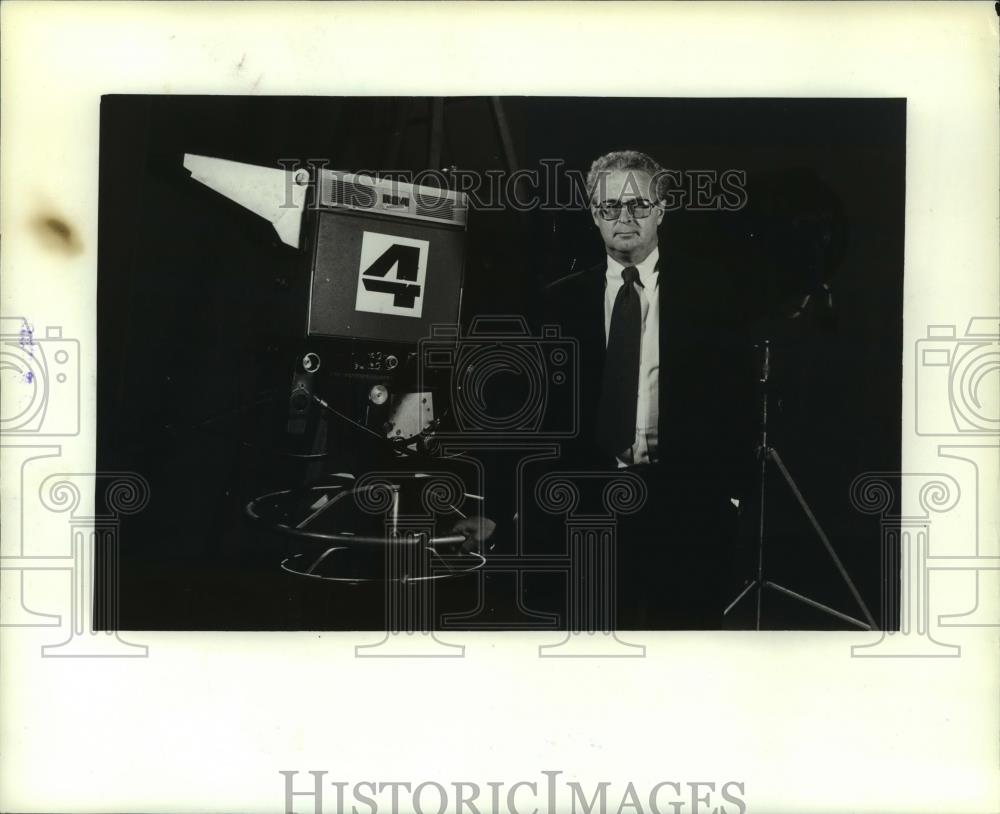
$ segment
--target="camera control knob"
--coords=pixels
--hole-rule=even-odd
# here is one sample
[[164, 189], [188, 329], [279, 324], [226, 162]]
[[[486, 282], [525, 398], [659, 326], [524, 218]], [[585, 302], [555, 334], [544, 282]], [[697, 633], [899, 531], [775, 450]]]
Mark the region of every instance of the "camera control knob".
[[385, 359], [386, 368], [389, 370], [394, 370], [398, 365], [399, 361], [396, 355], [388, 354]]
[[314, 373], [319, 370], [321, 363], [320, 357], [315, 352], [310, 352], [305, 354], [302, 360], [302, 366], [304, 371], [308, 373]]

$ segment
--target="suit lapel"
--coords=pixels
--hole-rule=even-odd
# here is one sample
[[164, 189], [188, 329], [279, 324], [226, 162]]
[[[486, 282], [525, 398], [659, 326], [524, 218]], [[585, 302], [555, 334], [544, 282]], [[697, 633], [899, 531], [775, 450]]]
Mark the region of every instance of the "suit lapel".
[[593, 274], [588, 275], [587, 284], [589, 288], [580, 302], [585, 303], [589, 312], [583, 315], [581, 338], [581, 356], [594, 366], [598, 381], [602, 378], [606, 352], [605, 313], [605, 276], [607, 267], [605, 262], [596, 267]]
[[567, 303], [575, 324], [567, 327], [568, 333], [579, 342], [578, 352], [580, 384], [578, 409], [582, 436], [591, 439], [596, 438], [597, 411], [601, 391], [606, 352], [604, 304], [606, 263], [600, 263], [583, 272], [569, 295], [577, 298], [573, 303]]
[[661, 250], [659, 279], [657, 289], [659, 300], [659, 364], [658, 387], [659, 402], [658, 409], [658, 435], [661, 448], [665, 443], [666, 433], [675, 422], [674, 410], [680, 394], [673, 391], [677, 384], [676, 369], [678, 361], [678, 351], [683, 345], [682, 333], [684, 322], [684, 316], [680, 309], [683, 299], [677, 296], [676, 285], [678, 270], [675, 262], [667, 261]]

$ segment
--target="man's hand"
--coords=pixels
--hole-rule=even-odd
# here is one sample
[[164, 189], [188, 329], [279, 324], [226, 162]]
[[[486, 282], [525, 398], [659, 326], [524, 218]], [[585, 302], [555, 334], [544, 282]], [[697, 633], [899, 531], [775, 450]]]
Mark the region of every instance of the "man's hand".
[[477, 516], [472, 516], [458, 520], [450, 531], [454, 534], [463, 534], [467, 540], [460, 544], [460, 548], [464, 553], [475, 552], [480, 552], [481, 544], [490, 538], [496, 527], [496, 523], [488, 518]]

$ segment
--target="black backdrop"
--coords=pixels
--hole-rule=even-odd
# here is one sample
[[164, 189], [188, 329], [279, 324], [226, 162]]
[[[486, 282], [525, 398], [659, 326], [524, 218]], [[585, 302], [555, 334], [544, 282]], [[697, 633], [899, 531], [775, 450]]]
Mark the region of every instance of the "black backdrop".
[[[128, 629], [321, 629], [370, 625], [351, 618], [326, 585], [306, 584], [277, 570], [274, 552], [252, 544], [240, 516], [247, 497], [282, 481], [293, 464], [264, 456], [233, 433], [274, 380], [250, 351], [266, 313], [271, 286], [299, 261], [295, 251], [280, 243], [269, 224], [191, 180], [180, 164], [186, 151], [273, 167], [281, 159], [328, 159], [331, 169], [424, 171], [430, 144], [429, 101], [415, 99], [391, 163], [401, 101], [389, 98], [109, 96], [103, 99], [101, 121], [98, 318], [98, 469], [136, 471], [151, 482], [150, 506], [124, 523], [121, 540], [119, 626]], [[749, 207], [736, 213], [675, 212], [667, 215], [661, 240], [685, 240], [705, 251], [727, 252], [734, 273], [759, 277], [758, 333], [775, 339], [774, 374], [779, 403], [772, 438], [873, 610], [879, 609], [882, 571], [878, 522], [852, 509], [847, 487], [863, 471], [899, 468], [906, 103], [902, 100], [718, 99], [612, 99], [512, 97], [502, 99], [518, 165], [534, 169], [546, 157], [585, 172], [594, 156], [625, 147], [646, 151], [670, 168], [747, 171]], [[602, 247], [586, 211], [516, 213], [508, 210], [470, 214], [463, 316], [518, 313], [537, 284], [601, 256]], [[765, 319], [773, 259], [762, 259], [760, 225], [772, 225], [772, 250], [791, 252], [797, 178], [823, 190], [837, 215], [836, 243], [831, 252], [837, 321]], [[771, 482], [769, 565], [773, 579], [851, 613], [856, 609], [787, 490]], [[479, 172], [504, 169], [503, 148], [487, 98], [447, 100], [440, 162]], [[767, 601], [770, 627], [838, 627], [838, 622], [777, 596]], [[794, 196], [778, 218], [782, 188]]]

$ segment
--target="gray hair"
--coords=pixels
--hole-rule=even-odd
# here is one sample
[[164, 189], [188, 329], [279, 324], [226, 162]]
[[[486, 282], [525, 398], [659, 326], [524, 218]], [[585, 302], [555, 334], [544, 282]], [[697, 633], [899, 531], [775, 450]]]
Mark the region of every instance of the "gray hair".
[[666, 172], [653, 158], [646, 154], [635, 150], [623, 150], [610, 152], [594, 160], [587, 175], [587, 182], [588, 198], [592, 201], [599, 182], [610, 173], [616, 171], [640, 171], [646, 173], [653, 179], [654, 195], [660, 201], [663, 197], [663, 189], [666, 179]]

